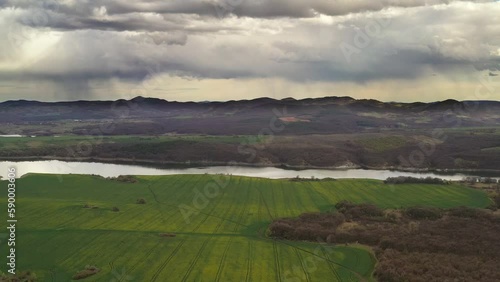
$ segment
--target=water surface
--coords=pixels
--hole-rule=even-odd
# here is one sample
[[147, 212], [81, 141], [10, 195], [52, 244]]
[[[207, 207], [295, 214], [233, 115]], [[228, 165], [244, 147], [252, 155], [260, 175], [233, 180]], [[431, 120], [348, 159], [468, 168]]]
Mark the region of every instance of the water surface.
[[5, 137], [5, 138], [12, 137], [27, 137], [27, 136], [12, 134], [8, 135], [0, 135], [0, 138]]
[[420, 177], [436, 177], [448, 180], [461, 180], [467, 176], [477, 176], [472, 173], [471, 174], [459, 173], [446, 175], [433, 173], [429, 172], [423, 173], [383, 170], [348, 169], [342, 170], [311, 169], [301, 170], [294, 170], [271, 167], [218, 166], [187, 168], [157, 168], [138, 165], [117, 164], [90, 162], [69, 162], [53, 160], [48, 160], [44, 161], [22, 161], [16, 162], [4, 161], [0, 161], [0, 175], [6, 179], [8, 168], [12, 167], [16, 168], [18, 177], [28, 173], [72, 174], [91, 174], [100, 175], [104, 177], [115, 177], [121, 175], [162, 175], [185, 174], [216, 174], [220, 173], [244, 176], [272, 178], [270, 179], [291, 178], [298, 176], [302, 178], [309, 178], [313, 177], [321, 179], [330, 177], [339, 179], [344, 178], [366, 178], [384, 180], [389, 177], [405, 176]]

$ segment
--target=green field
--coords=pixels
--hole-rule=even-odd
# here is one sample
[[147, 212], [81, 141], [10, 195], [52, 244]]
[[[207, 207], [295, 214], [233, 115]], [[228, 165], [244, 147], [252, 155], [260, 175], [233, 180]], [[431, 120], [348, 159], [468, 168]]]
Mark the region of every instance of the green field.
[[390, 150], [396, 149], [404, 146], [409, 142], [408, 137], [400, 136], [394, 135], [396, 136], [390, 136], [374, 138], [373, 137], [369, 138], [364, 138], [357, 140], [357, 143], [369, 150], [372, 150], [378, 152], [384, 152]]
[[195, 135], [176, 135], [154, 136], [87, 136], [65, 135], [56, 137], [52, 136], [22, 137], [16, 137], [0, 138], [0, 148], [5, 150], [8, 149], [26, 149], [45, 148], [65, 146], [75, 146], [80, 143], [84, 142], [94, 144], [138, 144], [143, 146], [147, 145], [168, 144], [170, 143], [174, 145], [180, 142], [193, 142], [216, 143], [230, 143], [238, 144], [248, 139], [248, 136], [217, 136]]
[[[370, 281], [375, 263], [374, 257], [366, 248], [354, 246], [330, 246], [315, 243], [276, 241], [265, 237], [265, 230], [273, 218], [297, 216], [304, 212], [328, 211], [337, 201], [345, 199], [357, 202], [371, 202], [385, 208], [418, 205], [445, 207], [464, 205], [479, 207], [487, 206], [491, 200], [484, 193], [456, 185], [387, 185], [375, 180], [343, 180], [298, 182], [231, 176], [191, 175], [159, 176], [141, 176], [138, 183], [123, 183], [94, 176], [65, 175], [61, 178], [53, 175], [30, 175], [17, 180], [17, 270], [33, 270], [42, 281], [69, 281], [72, 275], [90, 265], [98, 266], [102, 272], [83, 281]], [[186, 220], [179, 207], [193, 207], [193, 200], [198, 200], [199, 209]], [[1, 189], [0, 210], [6, 211], [6, 189]], [[0, 243], [0, 254], [7, 254], [7, 246], [4, 240]], [[174, 238], [161, 237], [159, 233], [176, 233]], [[148, 202], [144, 205], [136, 204], [137, 198], [143, 198]], [[225, 184], [216, 192], [216, 179]], [[96, 205], [97, 209], [83, 209], [84, 204]], [[207, 186], [209, 191], [206, 198], [199, 196]], [[7, 267], [3, 263], [0, 269], [5, 272]], [[116, 206], [120, 212], [110, 210]], [[1, 187], [8, 187], [4, 180]]]
[[500, 147], [489, 147], [491, 148], [488, 148], [480, 149], [485, 152], [492, 152], [490, 153], [500, 152]]

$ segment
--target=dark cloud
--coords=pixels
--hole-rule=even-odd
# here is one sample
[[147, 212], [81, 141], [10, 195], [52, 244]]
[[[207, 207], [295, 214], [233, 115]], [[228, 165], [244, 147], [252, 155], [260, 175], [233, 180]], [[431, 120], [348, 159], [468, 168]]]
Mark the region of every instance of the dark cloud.
[[319, 13], [333, 16], [370, 11], [378, 11], [384, 8], [393, 7], [414, 7], [430, 5], [447, 4], [453, 2], [459, 1], [480, 3], [481, 2], [492, 2], [495, 0], [310, 0], [306, 1], [302, 0], [260, 0], [256, 1], [244, 0], [197, 0], [175, 1], [161, 1], [157, 0], [149, 1], [136, 1], [117, 0], [113, 1], [96, 1], [95, 5], [103, 5], [107, 7], [110, 14], [114, 14], [140, 12], [150, 12], [172, 14], [193, 14], [215, 16], [231, 14], [244, 17], [267, 18], [283, 17], [300, 18], [306, 18], [315, 16]]
[[219, 17], [225, 15], [232, 14], [243, 17], [266, 18], [286, 17], [295, 18], [308, 18], [321, 14], [334, 16], [371, 11], [379, 11], [385, 8], [394, 7], [415, 7], [432, 5], [447, 4], [454, 2], [470, 2], [477, 3], [494, 2], [494, 0], [311, 0], [307, 1], [299, 0], [260, 0], [256, 1], [244, 0], [172, 0], [168, 1], [160, 0], [145, 0], [139, 1], [117, 0], [84, 0], [72, 1], [50, 0], [1, 0], [0, 5], [4, 7], [16, 7], [26, 9], [42, 9], [67, 15], [92, 16], [95, 11], [104, 7], [109, 15], [140, 13], [179, 14], [193, 14], [205, 16]]
[[123, 0], [69, 1], [47, 0], [43, 1], [11, 0], [0, 2], [0, 38], [4, 57], [0, 58], [0, 80], [32, 79], [38, 81], [46, 80], [61, 85], [58, 90], [84, 95], [92, 90], [88, 86], [90, 81], [120, 79], [135, 82], [164, 74], [201, 79], [239, 79], [276, 77], [299, 83], [318, 82], [347, 82], [362, 83], [387, 80], [413, 80], [429, 76], [433, 73], [453, 75], [457, 70], [469, 68], [492, 73], [500, 69], [500, 25], [498, 4], [477, 4], [460, 1], [407, 0], [368, 0], [344, 1], [318, 0], [204, 1], [127, 1]]

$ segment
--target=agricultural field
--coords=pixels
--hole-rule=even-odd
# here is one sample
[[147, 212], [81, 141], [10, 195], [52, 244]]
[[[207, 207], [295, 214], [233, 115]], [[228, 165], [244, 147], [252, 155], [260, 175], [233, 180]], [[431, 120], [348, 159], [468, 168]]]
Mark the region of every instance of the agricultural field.
[[121, 144], [138, 144], [140, 145], [183, 141], [188, 142], [204, 142], [208, 143], [212, 142], [219, 143], [239, 143], [249, 138], [245, 136], [216, 136], [194, 135], [175, 135], [153, 136], [142, 135], [132, 136], [88, 136], [65, 135], [61, 136], [47, 136], [25, 137], [16, 137], [2, 138], [0, 141], [0, 146], [9, 146], [13, 147], [16, 145], [24, 149], [31, 149], [40, 147], [59, 146], [73, 146], [82, 142], [86, 142], [98, 144], [104, 143]]
[[489, 152], [493, 153], [500, 152], [500, 147], [489, 147], [491, 148], [486, 148], [482, 149], [482, 151]]
[[[338, 180], [304, 181], [275, 180], [224, 175], [137, 176], [130, 183], [107, 179], [97, 176], [67, 175], [63, 176], [32, 174], [23, 177], [17, 181], [17, 269], [34, 271], [40, 281], [70, 281], [72, 276], [89, 265], [96, 266], [101, 271], [83, 281], [373, 281], [372, 274], [376, 261], [370, 250], [363, 246], [351, 245], [332, 246], [327, 244], [274, 240], [266, 237], [267, 226], [276, 218], [295, 217], [305, 212], [330, 211], [339, 200], [347, 200], [358, 203], [369, 202], [384, 208], [395, 208], [419, 205], [447, 208], [457, 206], [485, 207], [491, 202], [485, 193], [455, 184], [445, 185], [413, 184], [388, 185], [376, 180]], [[6, 189], [1, 189], [0, 209], [6, 210]], [[0, 242], [0, 253], [7, 253], [6, 241]], [[138, 204], [137, 199], [144, 199], [146, 204]], [[3, 264], [0, 270], [7, 271]]]
[[400, 136], [395, 135], [389, 136], [375, 138], [371, 136], [366, 138], [359, 139], [357, 142], [362, 146], [368, 150], [379, 152], [384, 152], [392, 149], [396, 149], [400, 148], [409, 143], [409, 138], [405, 136]]
[[[355, 167], [375, 169], [408, 169], [443, 170], [497, 170], [500, 166], [500, 157], [498, 132], [496, 128], [471, 128], [466, 130], [443, 129], [439, 134], [422, 130], [402, 130], [394, 132], [335, 134], [287, 135], [258, 134], [250, 135], [213, 135], [191, 134], [139, 135], [88, 135], [72, 135], [0, 138], [0, 160], [36, 160], [40, 159], [77, 160], [97, 160], [103, 162], [149, 163], [157, 165], [172, 164], [226, 165], [229, 161], [241, 164], [264, 166], [286, 166], [298, 168], [320, 168]], [[420, 156], [417, 161], [409, 162], [410, 156]]]

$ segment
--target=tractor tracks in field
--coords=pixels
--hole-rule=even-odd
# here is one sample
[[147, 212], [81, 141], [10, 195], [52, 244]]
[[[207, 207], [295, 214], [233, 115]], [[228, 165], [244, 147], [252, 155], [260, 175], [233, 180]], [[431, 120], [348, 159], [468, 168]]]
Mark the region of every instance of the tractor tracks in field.
[[[103, 225], [109, 225], [110, 222], [115, 221], [120, 217], [126, 214], [124, 213], [119, 213], [116, 217], [112, 219], [101, 223], [92, 227], [93, 228], [95, 229]], [[161, 184], [160, 180], [157, 180], [152, 183], [148, 184], [147, 188], [151, 191], [151, 187], [156, 184], [160, 183]], [[137, 217], [141, 216], [145, 211], [143, 211], [133, 215], [133, 217], [132, 218], [128, 218], [128, 221]], [[180, 180], [176, 179], [172, 184], [174, 184], [178, 182]], [[162, 212], [160, 209], [160, 213], [162, 214]]]
[[[330, 262], [327, 261], [327, 264], [330, 269], [335, 277], [337, 278], [337, 281], [341, 281], [341, 279], [338, 273], [335, 269]], [[328, 258], [328, 255], [324, 249], [322, 248], [321, 250], [323, 254], [324, 257], [327, 258]]]
[[[193, 260], [190, 264], [188, 269], [185, 274], [182, 280], [184, 282], [189, 280], [187, 280], [199, 258], [214, 234], [218, 234], [217, 233], [225, 221], [235, 222], [232, 220], [228, 220], [227, 218], [223, 217], [214, 216], [212, 213], [222, 201], [221, 199], [210, 211], [202, 222], [198, 226], [194, 231], [201, 227], [206, 220], [210, 217], [213, 216], [217, 218], [222, 219], [216, 227], [214, 231], [212, 232], [212, 236], [210, 236], [204, 241], [202, 246]], [[215, 281], [219, 281], [225, 259], [228, 250], [232, 242], [233, 238], [231, 237], [226, 247], [218, 269], [217, 275]], [[226, 209], [226, 214], [230, 212], [233, 205], [234, 207], [234, 201], [230, 208]], [[226, 192], [225, 189], [220, 196], [222, 200]]]
[[312, 251], [295, 246], [291, 244], [286, 241], [277, 241], [280, 243], [287, 246], [297, 249], [306, 253], [308, 253], [312, 256], [316, 257], [327, 262], [340, 267], [346, 270], [350, 273], [355, 275], [359, 280], [360, 281], [367, 281], [367, 280], [364, 276], [353, 269], [352, 268], [332, 260], [327, 256], [321, 256]]
[[[330, 259], [324, 251], [322, 256], [303, 248], [294, 245], [285, 241], [255, 235], [255, 238], [259, 238], [272, 243], [274, 256], [274, 262], [276, 269], [276, 277], [277, 281], [282, 281], [282, 277], [280, 260], [278, 246], [281, 244], [292, 248], [297, 252], [302, 251], [327, 262], [334, 277], [340, 279], [339, 275], [333, 266], [334, 265], [346, 270], [352, 274], [361, 281], [367, 281], [364, 277], [355, 270], [347, 266]], [[187, 270], [181, 281], [187, 281], [201, 255], [206, 248], [213, 235], [216, 234], [223, 222], [230, 222], [238, 226], [242, 226], [248, 228], [252, 227], [242, 223], [241, 222], [247, 209], [247, 201], [242, 211], [238, 215], [236, 221], [227, 217], [212, 214], [221, 201], [217, 202], [210, 211], [206, 212], [198, 209], [198, 213], [206, 216], [197, 226], [193, 231], [198, 230], [206, 221], [209, 217], [217, 218], [222, 220], [209, 237], [202, 244], [196, 255], [189, 265]], [[165, 261], [162, 263], [153, 276], [152, 281], [157, 281], [159, 276], [176, 255], [182, 247], [188, 240], [189, 236], [186, 236], [175, 248]], [[232, 241], [232, 237], [225, 248], [220, 262], [215, 281], [221, 281], [222, 272]], [[254, 242], [250, 240], [248, 254], [246, 281], [251, 281], [252, 265], [252, 258], [254, 254]], [[271, 210], [261, 190], [256, 187], [248, 187], [249, 190], [253, 188], [260, 194], [259, 203], [262, 203], [270, 219], [274, 222], [275, 218], [272, 214]], [[151, 186], [147, 186], [152, 195], [156, 203], [166, 206], [177, 207], [177, 205], [160, 202], [156, 194], [152, 191]], [[300, 257], [301, 266], [307, 278], [307, 281], [310, 281], [310, 275], [306, 271], [303, 260]], [[254, 237], [247, 235], [243, 235], [247, 237]], [[224, 191], [220, 197], [226, 193]], [[249, 194], [248, 191], [247, 198]]]
[[[314, 253], [314, 252], [307, 250], [291, 244], [286, 241], [273, 239], [274, 238], [263, 237], [264, 240], [272, 241], [273, 245], [273, 249], [275, 258], [275, 264], [278, 270], [280, 269], [279, 262], [278, 252], [276, 244], [282, 244], [295, 249], [295, 250], [299, 250], [310, 254], [313, 256], [326, 261], [327, 262], [335, 265], [346, 270], [357, 277], [360, 281], [364, 281], [368, 280], [355, 270], [347, 266], [337, 262], [333, 261], [327, 256], [323, 257]], [[265, 206], [269, 216], [273, 222], [274, 218], [271, 213], [268, 205], [260, 189], [256, 188], [256, 190], [260, 193], [261, 199]], [[281, 281], [281, 273], [277, 272], [278, 281]], [[338, 274], [334, 274], [338, 278]]]
[[[161, 265], [157, 270], [153, 276], [152, 280], [150, 281], [156, 281], [158, 277], [168, 264], [171, 260], [177, 253], [187, 240], [188, 240], [189, 236], [185, 236], [185, 238], [178, 244], [174, 250], [170, 255]], [[199, 255], [200, 255], [202, 250], [204, 249], [210, 238], [209, 238], [204, 241], [204, 242], [197, 255], [195, 259], [195, 263], [198, 259]], [[208, 217], [207, 217], [197, 225], [193, 231], [197, 231], [199, 227], [201, 227]], [[187, 271], [183, 279], [189, 276], [189, 275], [192, 270], [192, 266], [190, 265], [189, 271]]]
[[151, 280], [152, 281], [156, 281], [158, 277], [163, 270], [166, 266], [177, 253], [178, 251], [184, 244], [187, 240], [187, 237], [186, 237], [178, 244], [172, 252], [157, 270], [153, 276]]
[[306, 280], [307, 282], [311, 282], [310, 275], [308, 271], [306, 269], [307, 267], [298, 249], [294, 249], [295, 252], [300, 262], [300, 264], [306, 278]]
[[[244, 205], [241, 210], [238, 216], [237, 217], [240, 224], [235, 226], [233, 230], [234, 232], [238, 232], [238, 227], [243, 226], [244, 226], [248, 228], [247, 226], [241, 223], [246, 212], [248, 208], [248, 202], [250, 198], [250, 190], [252, 182], [247, 187], [245, 187], [247, 191]], [[223, 255], [219, 264], [218, 270], [217, 272], [215, 281], [220, 281], [222, 273], [222, 270], [224, 266], [226, 259], [228, 251], [229, 250], [232, 243], [233, 238], [231, 237], [228, 242], [223, 253]], [[251, 265], [247, 265], [247, 276], [246, 274], [247, 280], [249, 276], [248, 271], [248, 270]], [[233, 202], [233, 204], [231, 207], [235, 204]], [[228, 211], [229, 213], [229, 208]]]
[[[151, 281], [156, 281], [161, 273], [183, 245], [188, 240], [189, 236], [185, 236], [185, 238], [179, 243], [171, 254], [161, 265], [157, 270], [154, 275]], [[195, 258], [191, 263], [182, 280], [182, 281], [186, 281], [192, 271], [193, 268], [211, 238], [212, 237], [208, 237], [203, 243]], [[211, 215], [211, 214], [220, 202], [216, 203], [207, 215], [193, 230], [195, 233], [204, 223]], [[216, 227], [216, 229], [213, 234], [217, 232], [223, 221]], [[168, 203], [163, 205], [169, 205]], [[223, 194], [226, 192], [224, 190]]]
[[277, 280], [275, 281], [282, 281], [281, 276], [281, 270], [279, 256], [277, 248], [276, 244], [277, 246], [276, 240], [273, 240], [273, 249], [274, 257], [275, 261], [276, 275]]
[[266, 202], [262, 192], [260, 189], [256, 188], [255, 188], [259, 193], [263, 203], [271, 220], [274, 221], [274, 218], [271, 213], [269, 207]]
[[253, 240], [249, 240], [248, 253], [247, 267], [246, 282], [250, 282], [251, 272], [252, 274], [252, 266], [253, 250], [253, 246], [254, 244]]
[[215, 281], [220, 281], [220, 278], [222, 274], [222, 270], [224, 266], [228, 251], [229, 250], [232, 243], [233, 238], [231, 237], [229, 240], [229, 241], [225, 248], [221, 259], [219, 264], [218, 269], [216, 276]]
[[182, 282], [189, 281], [187, 280], [193, 269], [195, 265], [199, 259], [202, 253], [206, 247], [211, 238], [209, 238], [204, 241], [202, 246], [199, 250], [194, 259], [189, 266], [188, 270], [187, 270], [182, 279]]

